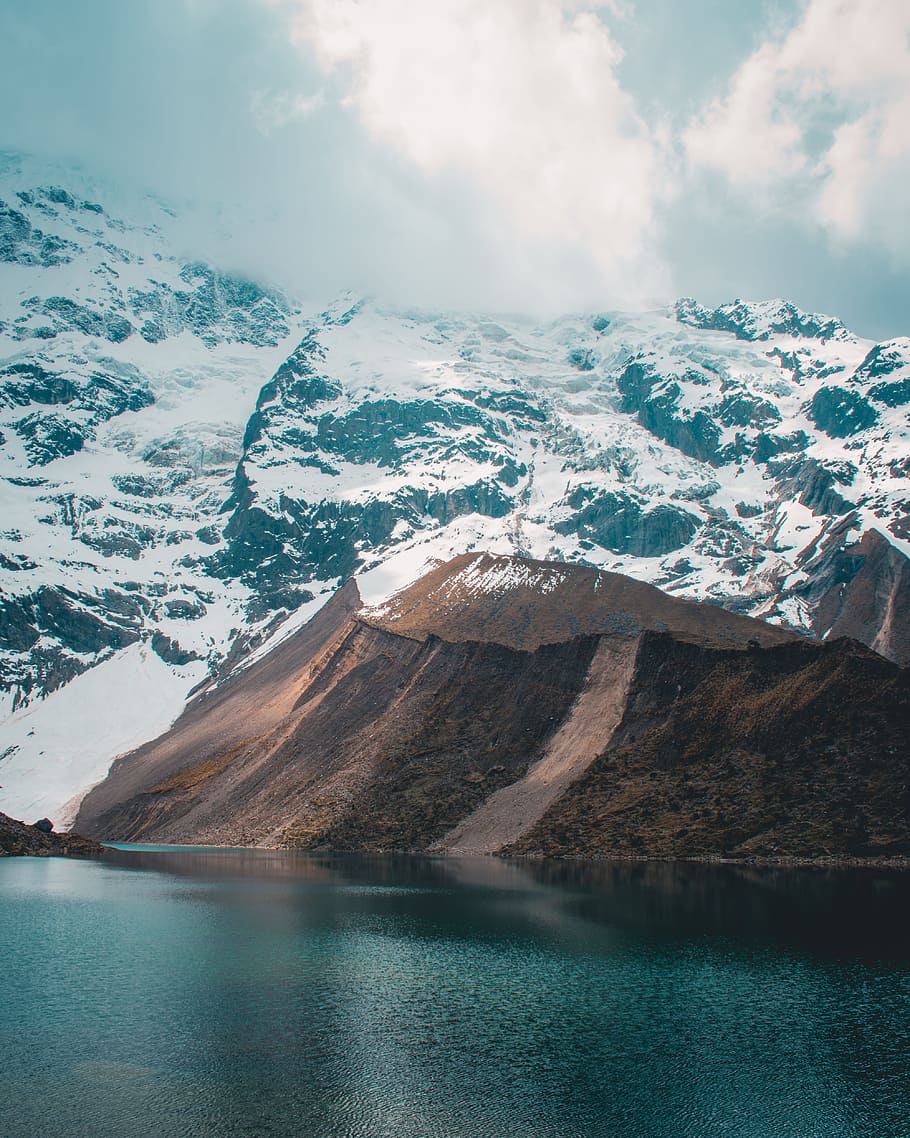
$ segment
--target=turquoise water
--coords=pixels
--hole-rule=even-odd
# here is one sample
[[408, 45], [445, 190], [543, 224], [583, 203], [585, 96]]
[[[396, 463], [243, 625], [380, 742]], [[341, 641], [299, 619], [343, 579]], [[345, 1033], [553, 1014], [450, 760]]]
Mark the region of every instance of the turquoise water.
[[903, 921], [910, 908], [910, 875], [880, 872], [781, 871], [669, 865], [592, 866], [394, 858], [327, 857], [254, 851], [113, 851], [105, 863], [41, 859], [0, 859], [0, 1135], [81, 1138], [300, 1136], [635, 1138], [899, 1138], [910, 1134], [910, 944]]

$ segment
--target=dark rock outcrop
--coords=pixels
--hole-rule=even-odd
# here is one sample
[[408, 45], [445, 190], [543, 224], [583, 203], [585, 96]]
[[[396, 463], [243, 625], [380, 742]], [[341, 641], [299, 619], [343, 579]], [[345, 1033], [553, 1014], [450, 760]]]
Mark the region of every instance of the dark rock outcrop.
[[720, 429], [710, 415], [700, 409], [692, 414], [679, 408], [680, 390], [678, 384], [666, 380], [653, 366], [635, 359], [629, 362], [617, 379], [617, 387], [622, 397], [621, 410], [630, 413], [637, 412], [641, 424], [654, 434], [690, 457], [711, 463], [719, 462]]
[[96, 842], [74, 833], [56, 834], [46, 818], [30, 826], [0, 812], [0, 856], [49, 856], [94, 857], [102, 855], [103, 847]]
[[819, 428], [833, 438], [846, 438], [874, 425], [878, 418], [877, 412], [863, 396], [853, 391], [838, 387], [821, 387], [812, 399], [809, 411], [810, 416]]
[[[0, 676], [0, 686], [28, 696], [34, 686], [49, 692], [85, 670], [84, 656], [118, 650], [140, 639], [144, 603], [118, 590], [104, 590], [100, 596], [79, 596], [66, 589], [43, 586], [34, 593], [0, 598]], [[29, 653], [28, 666], [23, 666], [14, 654]]]
[[[135, 367], [107, 360], [105, 369], [97, 369], [87, 378], [80, 382], [70, 376], [52, 370], [36, 362], [10, 364], [0, 369], [0, 406], [29, 408], [29, 412], [10, 424], [22, 440], [30, 465], [40, 466], [82, 450], [87, 440], [93, 438], [100, 425], [127, 411], [137, 411], [152, 405], [154, 398], [145, 379]], [[113, 327], [113, 317], [107, 318], [109, 327]]]
[[75, 243], [57, 236], [43, 233], [41, 229], [33, 226], [25, 214], [9, 206], [6, 202], [0, 201], [0, 262], [46, 267], [68, 263], [80, 249]]
[[774, 334], [820, 339], [821, 343], [845, 334], [844, 326], [834, 318], [805, 313], [789, 302], [774, 301], [758, 306], [739, 300], [723, 304], [712, 310], [701, 306], [693, 298], [682, 298], [675, 305], [676, 318], [681, 323], [694, 327], [733, 333], [739, 339], [750, 341], [768, 340]]
[[554, 531], [561, 533], [576, 533], [581, 539], [590, 541], [618, 553], [628, 553], [643, 557], [661, 556], [687, 544], [699, 528], [700, 520], [687, 512], [663, 504], [646, 510], [631, 497], [582, 486], [573, 491], [564, 501], [574, 511], [568, 520], [554, 523]]
[[147, 342], [154, 343], [188, 329], [209, 346], [228, 341], [274, 346], [289, 332], [287, 301], [276, 291], [265, 288], [254, 282], [222, 273], [205, 264], [194, 262], [183, 266], [179, 275], [187, 288], [175, 288], [157, 281], [150, 281], [148, 290], [130, 289], [128, 298], [131, 311], [141, 322], [140, 333]]

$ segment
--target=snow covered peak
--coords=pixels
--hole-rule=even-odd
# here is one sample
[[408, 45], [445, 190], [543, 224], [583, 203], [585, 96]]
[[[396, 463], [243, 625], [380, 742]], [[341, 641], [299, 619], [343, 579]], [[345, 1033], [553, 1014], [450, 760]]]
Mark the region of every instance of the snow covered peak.
[[[902, 337], [877, 344], [872, 348], [852, 376], [853, 382], [872, 384], [887, 378], [887, 385], [905, 383], [910, 375], [910, 338]], [[892, 391], [886, 384], [879, 389], [880, 393]]]
[[201, 261], [186, 261], [175, 255], [174, 210], [149, 195], [130, 196], [84, 174], [74, 174], [64, 182], [64, 172], [23, 157], [0, 154], [0, 263], [5, 267], [0, 290], [0, 331], [10, 340], [52, 350], [58, 337], [83, 335], [103, 349], [137, 337], [152, 345], [187, 332], [211, 348], [223, 342], [274, 346], [289, 334], [290, 303], [277, 291], [217, 270]]
[[173, 211], [148, 195], [136, 195], [86, 174], [17, 155], [0, 155], [0, 588], [0, 704], [16, 705], [54, 689], [101, 659], [147, 638], [175, 668], [221, 657], [241, 620], [246, 589], [226, 587], [200, 569], [200, 563], [221, 540], [220, 514], [242, 446], [244, 430], [260, 387], [302, 336], [308, 321], [279, 293], [178, 255]]
[[698, 328], [732, 332], [737, 338], [750, 341], [765, 341], [775, 337], [791, 337], [817, 339], [823, 343], [832, 339], [853, 339], [852, 334], [835, 318], [824, 315], [806, 313], [791, 303], [780, 299], [761, 302], [746, 302], [739, 300], [723, 304], [712, 310], [702, 306], [692, 298], [682, 298], [675, 305], [676, 318], [682, 323]]

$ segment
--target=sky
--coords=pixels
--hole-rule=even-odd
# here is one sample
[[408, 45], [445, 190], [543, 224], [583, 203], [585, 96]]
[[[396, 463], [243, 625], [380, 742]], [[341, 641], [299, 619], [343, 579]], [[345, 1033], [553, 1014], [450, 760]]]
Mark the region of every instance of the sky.
[[783, 297], [811, 310], [837, 315], [859, 333], [881, 339], [910, 332], [910, 2], [891, 0], [392, 0], [0, 0], [0, 146], [80, 163], [121, 183], [154, 191], [178, 203], [186, 216], [186, 250], [316, 299], [350, 288], [405, 305], [542, 313], [651, 307], [688, 294], [705, 303]]

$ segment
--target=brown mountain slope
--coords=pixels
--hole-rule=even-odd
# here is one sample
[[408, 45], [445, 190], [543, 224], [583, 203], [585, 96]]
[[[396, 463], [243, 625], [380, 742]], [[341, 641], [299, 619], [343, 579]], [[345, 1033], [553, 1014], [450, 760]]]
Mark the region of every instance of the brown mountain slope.
[[225, 753], [216, 770], [206, 758], [173, 771], [169, 735], [115, 764], [108, 779], [86, 798], [76, 823], [80, 829], [130, 840], [240, 844], [320, 844], [345, 848], [366, 847], [418, 848], [443, 834], [493, 789], [521, 777], [541, 742], [566, 715], [583, 684], [596, 646], [596, 638], [580, 638], [525, 654], [490, 643], [405, 639], [355, 620], [300, 694], [293, 708], [275, 728]]
[[523, 777], [496, 791], [432, 847], [440, 851], [478, 854], [495, 852], [517, 840], [535, 824], [558, 797], [608, 745], [624, 712], [637, 654], [635, 642], [628, 638], [600, 637], [584, 686], [568, 713]]
[[468, 639], [497, 642], [513, 648], [532, 649], [581, 635], [604, 634], [628, 637], [647, 629], [695, 637], [701, 642], [724, 645], [745, 645], [750, 639], [766, 645], [793, 639], [794, 634], [772, 625], [734, 614], [712, 605], [682, 600], [644, 583], [622, 575], [582, 566], [473, 552], [439, 565], [378, 609], [365, 613], [366, 621], [401, 635], [423, 637], [429, 634], [454, 642]]
[[[264, 659], [192, 706], [169, 733], [115, 764], [109, 777], [86, 798], [76, 824], [84, 833], [126, 840], [281, 845], [344, 849], [421, 849], [571, 853], [742, 854], [768, 849], [789, 853], [910, 852], [907, 821], [907, 673], [856, 644], [819, 644], [718, 609], [676, 600], [637, 582], [579, 567], [473, 554], [440, 566], [378, 610], [356, 615], [353, 594], [340, 595], [307, 626]], [[630, 825], [618, 828], [610, 812], [620, 802]]]
[[824, 643], [805, 641], [758, 651], [722, 651], [680, 642], [666, 635], [647, 634], [642, 640], [623, 719], [609, 747], [509, 852], [549, 855], [772, 856], [907, 855], [910, 851], [910, 673], [850, 640]]
[[237, 673], [220, 685], [195, 697], [168, 732], [114, 763], [107, 778], [95, 787], [84, 800], [78, 816], [89, 827], [93, 820], [138, 791], [166, 781], [178, 772], [191, 769], [197, 786], [227, 767], [251, 742], [267, 735], [287, 716], [308, 679], [308, 666], [347, 626], [350, 615], [360, 607], [360, 597], [354, 582], [348, 582], [304, 627], [263, 658]]

